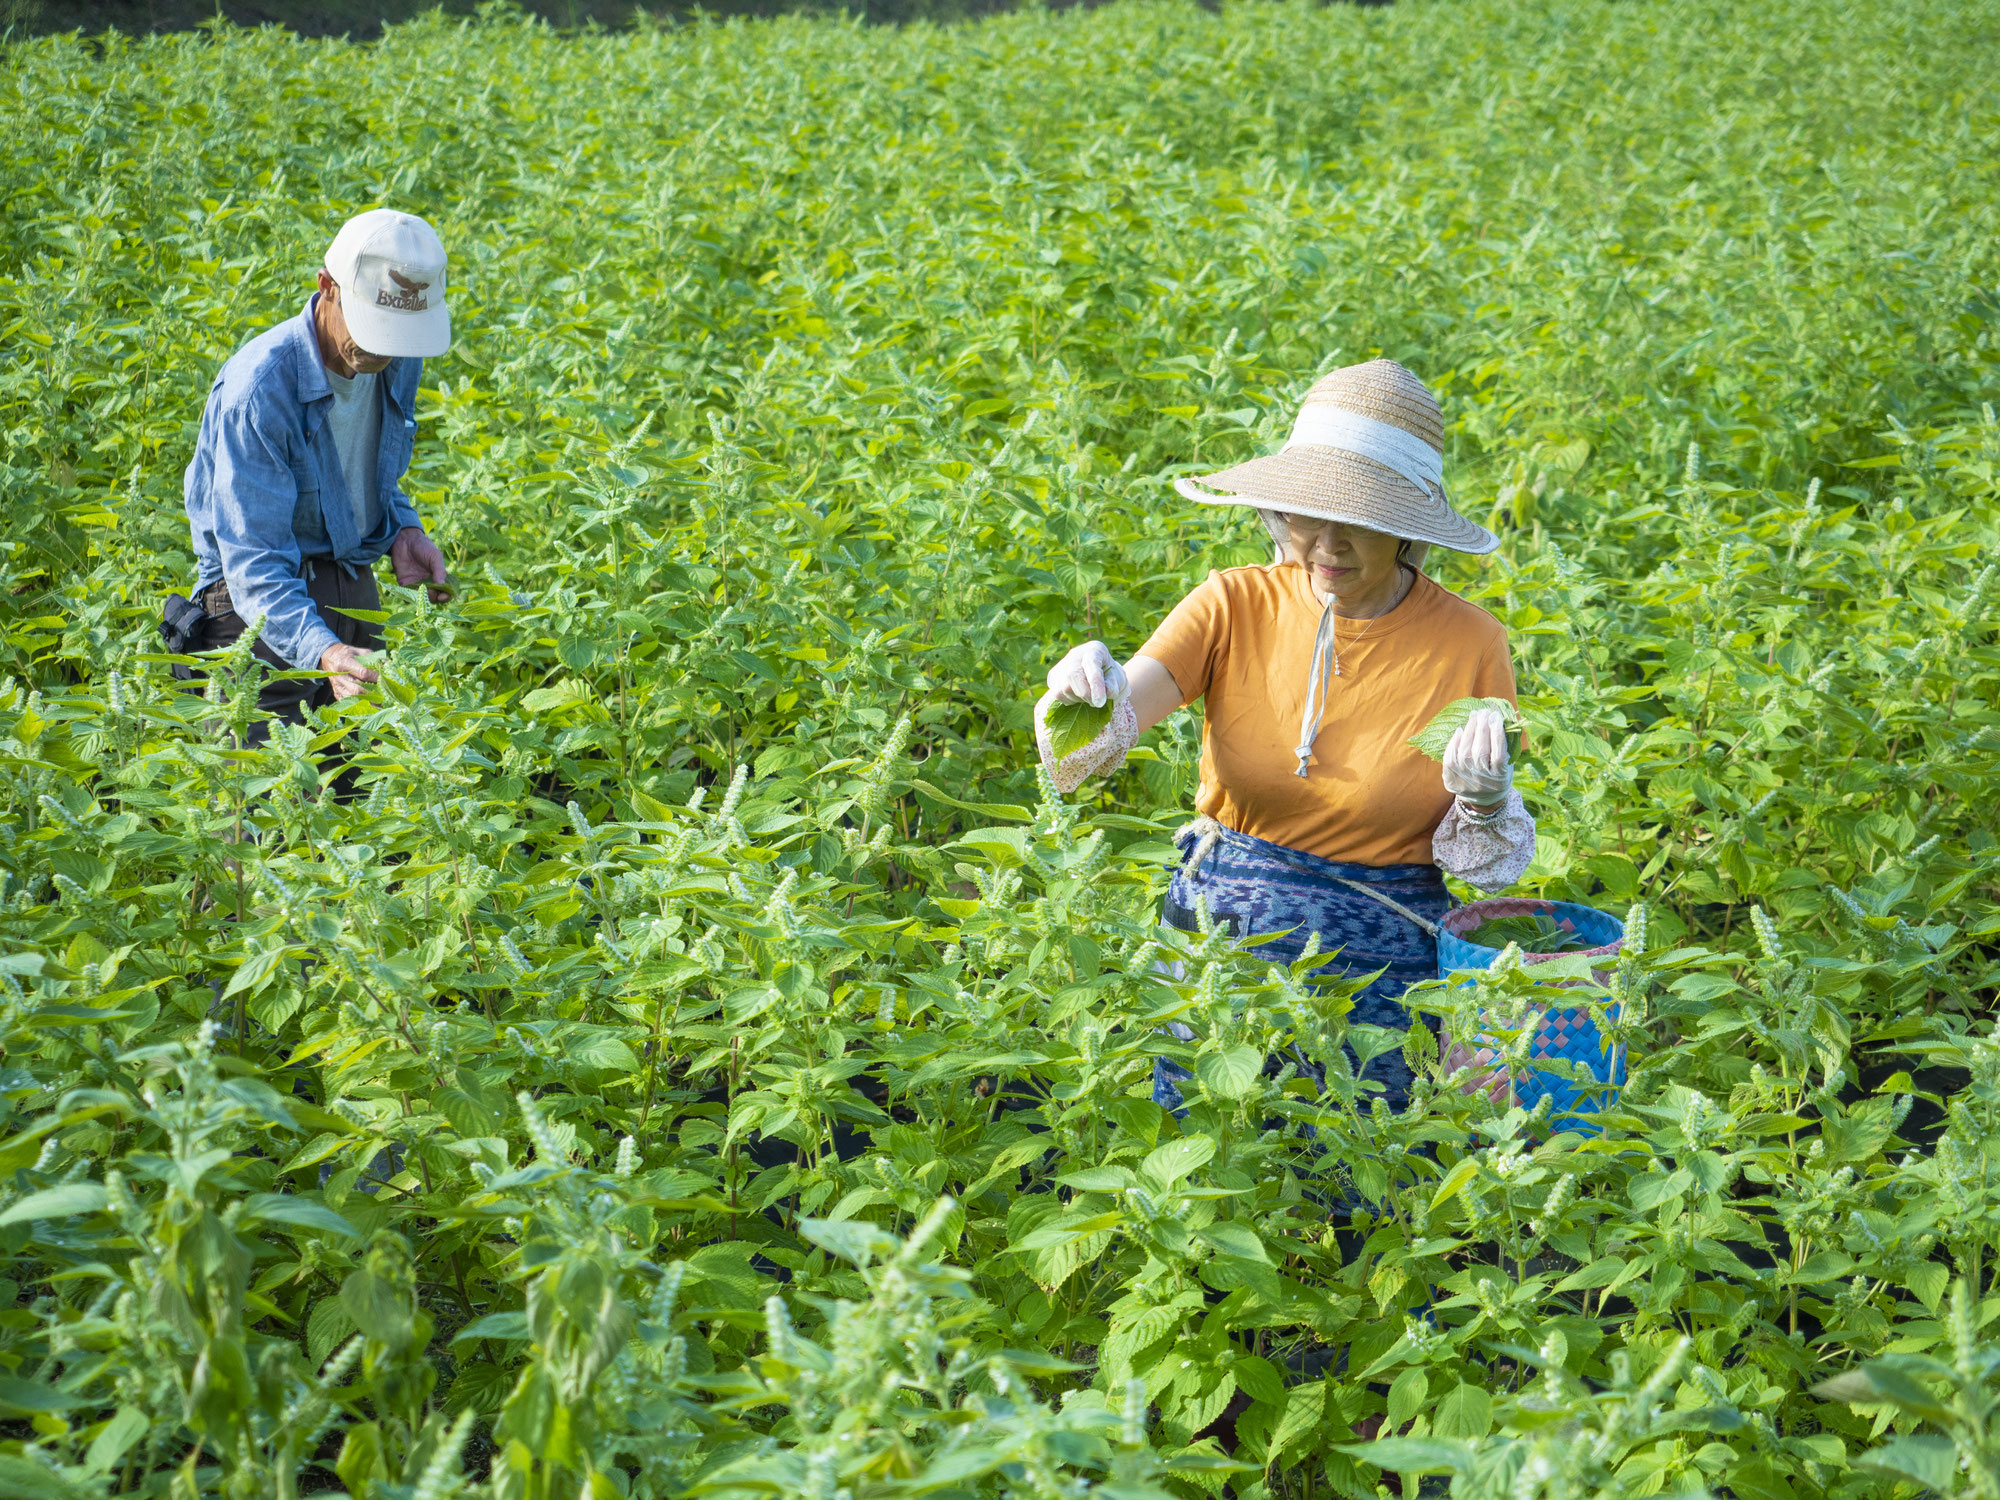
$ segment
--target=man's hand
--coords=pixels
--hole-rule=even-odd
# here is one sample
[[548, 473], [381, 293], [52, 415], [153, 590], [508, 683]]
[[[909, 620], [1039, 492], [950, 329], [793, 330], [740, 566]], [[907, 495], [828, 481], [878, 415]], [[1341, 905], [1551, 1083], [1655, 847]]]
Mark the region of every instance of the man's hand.
[[366, 694], [369, 685], [377, 681], [377, 673], [364, 664], [370, 654], [348, 644], [337, 643], [324, 650], [319, 662], [320, 670], [331, 673], [330, 684], [336, 701], [352, 698]]
[[454, 597], [445, 560], [439, 548], [421, 527], [402, 527], [392, 544], [390, 555], [397, 582], [405, 588], [428, 582], [431, 602], [441, 604]]

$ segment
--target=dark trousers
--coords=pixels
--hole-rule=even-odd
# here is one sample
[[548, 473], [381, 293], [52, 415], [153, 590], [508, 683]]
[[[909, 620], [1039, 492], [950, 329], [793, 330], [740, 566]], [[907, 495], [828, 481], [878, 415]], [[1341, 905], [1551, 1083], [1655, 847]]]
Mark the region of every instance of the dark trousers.
[[[305, 571], [307, 594], [339, 641], [367, 651], [381, 648], [382, 638], [377, 624], [338, 612], [342, 609], [380, 609], [380, 597], [372, 568], [358, 568], [353, 576], [331, 559], [308, 559]], [[215, 651], [233, 644], [248, 626], [236, 612], [225, 580], [217, 582], [201, 593], [195, 602], [205, 615], [197, 637], [189, 642], [189, 652]], [[325, 679], [304, 678], [265, 682], [259, 696], [259, 706], [266, 714], [296, 723], [303, 722], [305, 708], [326, 706], [334, 701], [330, 683]], [[289, 671], [293, 668], [260, 640], [252, 653], [274, 671]], [[253, 721], [246, 738], [250, 744], [261, 744], [268, 736], [268, 722]]]

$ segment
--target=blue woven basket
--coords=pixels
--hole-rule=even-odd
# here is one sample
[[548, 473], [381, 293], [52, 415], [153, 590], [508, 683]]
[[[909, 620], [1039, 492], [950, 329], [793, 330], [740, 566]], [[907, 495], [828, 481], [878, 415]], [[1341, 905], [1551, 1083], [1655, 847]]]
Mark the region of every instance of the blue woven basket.
[[[1586, 1067], [1600, 1087], [1594, 1088], [1532, 1067], [1514, 1081], [1514, 1096], [1523, 1107], [1532, 1107], [1545, 1095], [1552, 1095], [1555, 1117], [1589, 1115], [1600, 1109], [1609, 1091], [1622, 1087], [1626, 1074], [1623, 1049], [1605, 1043], [1587, 1007], [1577, 1007], [1545, 1012], [1530, 1049], [1535, 1058], [1561, 1059]], [[1574, 903], [1506, 898], [1472, 903], [1446, 913], [1438, 929], [1439, 977], [1449, 980], [1455, 972], [1489, 968], [1502, 950], [1467, 941], [1462, 934], [1493, 918], [1515, 915], [1547, 915], [1591, 946], [1581, 954], [1524, 954], [1525, 963], [1566, 956], [1610, 957], [1623, 944], [1623, 922], [1605, 913]]]

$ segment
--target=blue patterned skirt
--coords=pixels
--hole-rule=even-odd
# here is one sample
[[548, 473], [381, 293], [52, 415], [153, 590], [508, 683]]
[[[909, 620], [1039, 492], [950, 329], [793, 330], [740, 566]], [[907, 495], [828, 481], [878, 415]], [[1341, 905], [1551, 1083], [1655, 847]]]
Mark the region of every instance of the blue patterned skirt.
[[[1191, 929], [1197, 899], [1205, 899], [1211, 915], [1237, 935], [1291, 930], [1251, 950], [1260, 959], [1285, 965], [1297, 961], [1313, 931], [1331, 957], [1313, 973], [1328, 979], [1384, 971], [1356, 996], [1349, 1022], [1407, 1030], [1411, 1018], [1399, 998], [1411, 984], [1437, 976], [1436, 938], [1407, 917], [1339, 881], [1367, 886], [1434, 923], [1454, 904], [1435, 864], [1373, 866], [1332, 861], [1223, 828], [1197, 864], [1202, 842], [1191, 839], [1169, 887], [1165, 916], [1170, 925]], [[1373, 1058], [1362, 1075], [1383, 1085], [1380, 1097], [1394, 1110], [1407, 1104], [1412, 1075], [1399, 1050]], [[1190, 1076], [1186, 1070], [1162, 1057], [1155, 1064], [1154, 1097], [1164, 1108], [1180, 1110], [1183, 1100], [1177, 1084]]]

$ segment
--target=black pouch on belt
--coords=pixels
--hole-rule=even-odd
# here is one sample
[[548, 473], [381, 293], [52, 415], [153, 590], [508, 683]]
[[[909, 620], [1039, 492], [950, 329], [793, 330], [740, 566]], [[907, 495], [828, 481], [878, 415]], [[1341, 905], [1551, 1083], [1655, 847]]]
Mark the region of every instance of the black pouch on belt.
[[[203, 611], [183, 595], [176, 593], [169, 595], [163, 606], [162, 618], [157, 628], [169, 654], [187, 655], [200, 636], [202, 624], [207, 618]], [[195, 677], [194, 668], [178, 663], [171, 666], [172, 675], [178, 680], [189, 681]]]
[[[1164, 924], [1184, 932], [1199, 933], [1200, 926], [1198, 917], [1194, 909], [1179, 904], [1169, 891], [1163, 898], [1161, 918]], [[1240, 922], [1234, 914], [1226, 914], [1216, 919], [1216, 924], [1232, 937], [1240, 936]]]

